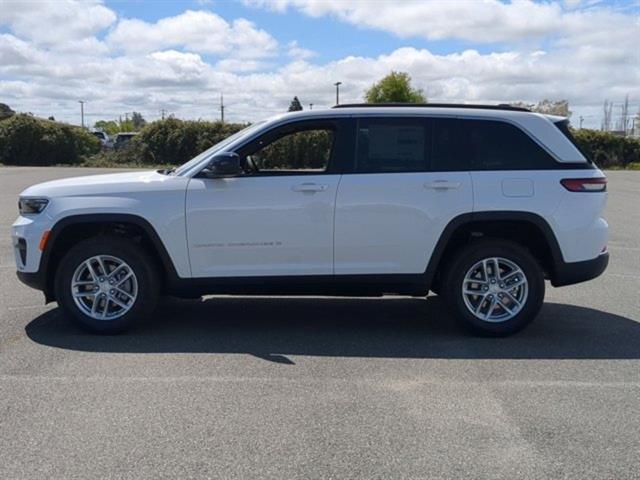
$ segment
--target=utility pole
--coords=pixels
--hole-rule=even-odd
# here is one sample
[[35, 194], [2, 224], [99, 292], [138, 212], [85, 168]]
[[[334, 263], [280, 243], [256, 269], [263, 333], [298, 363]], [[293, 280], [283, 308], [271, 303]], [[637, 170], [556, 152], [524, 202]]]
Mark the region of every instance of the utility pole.
[[313, 108], [313, 103], [309, 103], [309, 109], [312, 110]]
[[84, 101], [82, 100], [77, 101], [80, 103], [81, 111], [81, 126], [84, 130]]
[[223, 101], [223, 95], [221, 92], [220, 97], [220, 105], [221, 119], [221, 123], [224, 124], [224, 109], [225, 109]]
[[583, 126], [583, 122], [584, 118], [585, 117], [581, 116], [579, 118], [579, 127], [581, 130]]
[[342, 83], [343, 82], [337, 82], [334, 84], [336, 87], [336, 105], [339, 105], [339, 88]]
[[161, 119], [164, 120], [165, 120], [165, 115], [166, 111], [163, 107], [163, 109], [161, 109]]

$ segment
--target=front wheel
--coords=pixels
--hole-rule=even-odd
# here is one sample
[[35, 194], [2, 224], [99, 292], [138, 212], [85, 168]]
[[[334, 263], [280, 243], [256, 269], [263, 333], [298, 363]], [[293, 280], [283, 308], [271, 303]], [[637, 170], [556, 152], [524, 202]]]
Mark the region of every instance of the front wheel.
[[133, 323], [153, 310], [157, 302], [159, 290], [157, 273], [153, 262], [142, 248], [132, 242], [120, 237], [96, 237], [81, 242], [72, 247], [60, 262], [55, 279], [56, 297], [60, 306], [80, 326], [94, 333], [111, 334], [118, 333], [130, 327]]
[[533, 256], [525, 249], [512, 242], [500, 240], [486, 240], [468, 246], [459, 252], [446, 274], [446, 298], [450, 307], [457, 318], [464, 326], [476, 333], [496, 336], [512, 334], [522, 329], [536, 317], [543, 303], [545, 289], [543, 272]]

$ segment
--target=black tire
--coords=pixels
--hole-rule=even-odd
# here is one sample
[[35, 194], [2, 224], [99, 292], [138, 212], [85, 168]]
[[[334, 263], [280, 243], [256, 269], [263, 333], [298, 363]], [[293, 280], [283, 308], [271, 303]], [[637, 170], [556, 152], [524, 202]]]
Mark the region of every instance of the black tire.
[[[138, 245], [132, 241], [125, 238], [114, 236], [104, 236], [91, 238], [80, 242], [72, 247], [61, 260], [58, 266], [55, 277], [55, 290], [57, 302], [64, 312], [80, 327], [93, 333], [102, 334], [118, 334], [129, 328], [140, 319], [151, 314], [155, 308], [158, 300], [160, 288], [160, 274], [153, 259]], [[77, 306], [72, 296], [71, 285], [74, 273], [80, 264], [89, 258], [98, 255], [108, 255], [121, 259], [129, 265], [135, 274], [137, 281], [137, 296], [133, 304], [128, 311], [121, 316], [110, 320], [97, 320], [86, 314]]]
[[[513, 242], [499, 239], [485, 239], [472, 244], [459, 250], [448, 264], [447, 272], [443, 272], [445, 277], [444, 290], [445, 298], [450, 308], [457, 319], [462, 325], [476, 334], [491, 336], [505, 336], [518, 332], [528, 325], [538, 314], [543, 304], [545, 289], [544, 274], [539, 264], [528, 250]], [[521, 310], [514, 316], [506, 321], [492, 322], [480, 319], [470, 311], [465, 303], [462, 291], [463, 281], [467, 273], [477, 262], [490, 257], [501, 257], [514, 263], [520, 267], [526, 278], [528, 285], [528, 294]]]

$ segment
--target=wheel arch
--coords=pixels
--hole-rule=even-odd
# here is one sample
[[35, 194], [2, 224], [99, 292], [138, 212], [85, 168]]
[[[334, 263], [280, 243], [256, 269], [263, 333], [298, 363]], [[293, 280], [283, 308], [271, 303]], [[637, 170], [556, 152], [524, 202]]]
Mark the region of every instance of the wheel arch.
[[531, 250], [533, 255], [541, 264], [546, 274], [553, 282], [556, 276], [559, 266], [564, 264], [562, 253], [556, 237], [548, 222], [540, 215], [530, 212], [506, 211], [484, 211], [464, 214], [457, 216], [448, 223], [437, 242], [425, 272], [426, 281], [429, 286], [438, 281], [440, 273], [455, 251], [477, 238], [494, 237], [514, 240]]
[[176, 269], [171, 258], [155, 228], [145, 219], [137, 215], [131, 214], [84, 214], [65, 217], [56, 222], [52, 229], [40, 260], [39, 272], [41, 276], [41, 282], [47, 303], [55, 299], [53, 284], [56, 270], [65, 251], [73, 245], [87, 238], [113, 231], [141, 236], [143, 242], [157, 255], [152, 255], [158, 262], [166, 279], [177, 277]]

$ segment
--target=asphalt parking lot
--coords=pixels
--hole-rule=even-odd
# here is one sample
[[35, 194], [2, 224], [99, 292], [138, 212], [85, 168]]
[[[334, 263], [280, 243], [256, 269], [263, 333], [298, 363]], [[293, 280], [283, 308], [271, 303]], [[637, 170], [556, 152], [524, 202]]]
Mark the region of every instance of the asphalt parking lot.
[[202, 301], [165, 301], [156, 317], [125, 336], [101, 337], [84, 334], [69, 324], [54, 305], [44, 306], [41, 294], [17, 282], [8, 229], [16, 215], [17, 194], [28, 185], [50, 179], [104, 172], [100, 170], [57, 168], [0, 168], [0, 475], [2, 479], [43, 478], [70, 479], [105, 478], [527, 478], [628, 479], [640, 477], [640, 172], [608, 172], [610, 196], [606, 216], [611, 226], [611, 263], [604, 276], [583, 285], [547, 290], [546, 303], [538, 320], [526, 331], [506, 339], [475, 338], [458, 329], [437, 297], [364, 299], [208, 297]]

